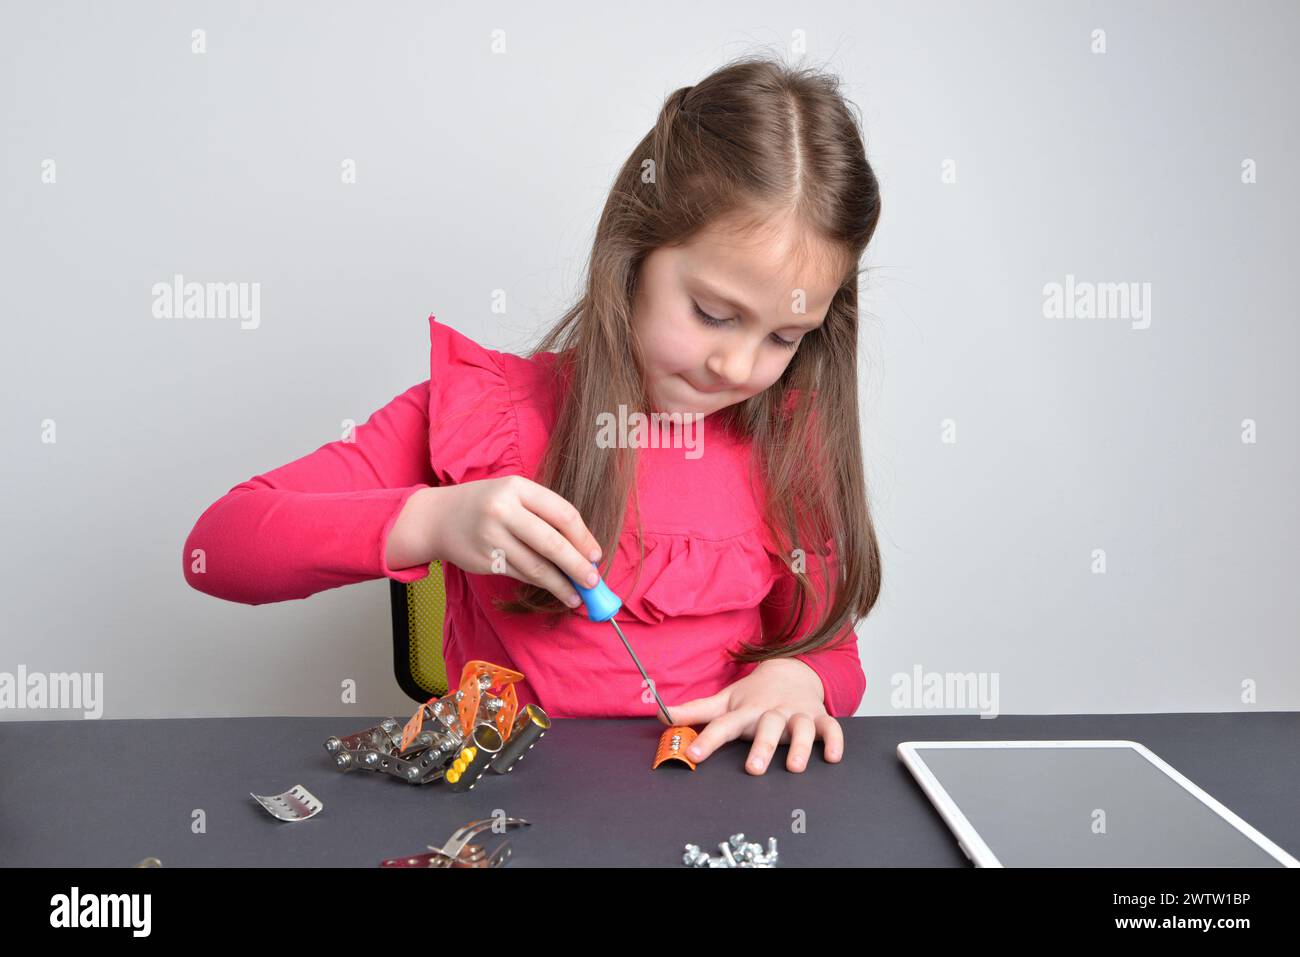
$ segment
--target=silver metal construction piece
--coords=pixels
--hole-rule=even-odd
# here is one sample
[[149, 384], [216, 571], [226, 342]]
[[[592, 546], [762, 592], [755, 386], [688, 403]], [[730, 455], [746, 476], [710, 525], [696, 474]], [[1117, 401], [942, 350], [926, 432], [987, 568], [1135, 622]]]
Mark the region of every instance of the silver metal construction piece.
[[301, 785], [296, 786], [278, 795], [266, 796], [249, 793], [266, 811], [279, 820], [289, 822], [298, 822], [312, 817], [323, 809], [323, 803]]
[[403, 858], [382, 861], [380, 867], [411, 868], [498, 868], [504, 866], [513, 853], [508, 841], [504, 841], [489, 855], [479, 845], [468, 844], [454, 860], [436, 852], [422, 852]]
[[521, 818], [492, 818], [473, 821], [461, 827], [440, 847], [429, 845], [428, 850], [450, 859], [455, 859], [474, 836], [486, 830], [490, 830], [498, 820], [506, 828], [529, 826], [531, 822]]
[[[496, 718], [504, 704], [503, 699], [485, 690], [491, 683], [491, 677], [484, 671], [477, 680], [482, 690], [473, 726], [476, 733], [467, 737], [461, 730], [457, 708], [464, 695], [460, 690], [422, 706], [424, 725], [405, 751], [401, 750], [403, 727], [395, 718], [386, 718], [377, 725], [344, 737], [330, 736], [323, 745], [341, 771], [366, 770], [386, 773], [412, 784], [424, 784], [444, 779], [467, 748], [473, 748], [475, 756], [466, 769], [452, 776], [458, 780], [448, 784], [455, 790], [470, 790], [488, 766], [499, 773], [508, 772], [550, 727], [550, 720], [541, 708], [531, 703], [518, 710], [510, 736], [503, 745], [496, 730]], [[475, 740], [477, 735], [487, 747]]]
[[444, 779], [451, 790], [458, 791], [472, 790], [504, 745], [499, 733], [493, 724], [485, 722], [478, 725], [473, 729], [472, 744], [463, 754], [467, 757], [473, 755], [458, 772], [462, 762], [461, 757], [454, 762], [451, 771], [444, 772]]
[[440, 848], [429, 844], [429, 851], [381, 862], [381, 867], [408, 868], [424, 867], [443, 868], [495, 868], [503, 866], [513, 854], [508, 841], [504, 841], [490, 852], [485, 852], [482, 847], [468, 843], [477, 835], [485, 831], [494, 830], [499, 821], [504, 830], [515, 827], [529, 826], [530, 822], [520, 818], [491, 818], [473, 821], [456, 830]]
[[550, 727], [550, 720], [543, 710], [535, 704], [528, 704], [518, 711], [509, 737], [505, 744], [493, 759], [490, 766], [494, 772], [502, 774], [510, 772], [513, 768], [546, 732]]
[[766, 854], [760, 844], [746, 841], [743, 832], [729, 836], [728, 841], [719, 843], [720, 856], [713, 857], [701, 851], [699, 845], [685, 844], [682, 864], [693, 867], [719, 867], [740, 868], [759, 867], [768, 868], [776, 866], [778, 859], [776, 837], [770, 837]]

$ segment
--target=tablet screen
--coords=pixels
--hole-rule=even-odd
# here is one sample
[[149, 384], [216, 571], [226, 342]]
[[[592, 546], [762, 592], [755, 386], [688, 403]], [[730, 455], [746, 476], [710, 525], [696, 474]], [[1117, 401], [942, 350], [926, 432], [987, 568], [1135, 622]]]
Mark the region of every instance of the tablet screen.
[[1003, 866], [1143, 867], [1218, 866], [1279, 867], [1283, 865], [1135, 750], [1125, 747], [925, 748], [917, 752]]

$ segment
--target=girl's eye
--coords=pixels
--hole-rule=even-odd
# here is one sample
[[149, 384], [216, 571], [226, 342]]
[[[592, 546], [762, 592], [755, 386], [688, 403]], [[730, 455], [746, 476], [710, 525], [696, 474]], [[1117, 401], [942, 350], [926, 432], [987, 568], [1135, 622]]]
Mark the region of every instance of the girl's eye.
[[698, 304], [693, 301], [693, 307], [696, 314], [703, 323], [710, 326], [721, 326], [725, 324], [727, 320], [716, 318], [706, 313], [700, 308]]
[[[729, 320], [716, 318], [704, 312], [697, 303], [692, 302], [695, 314], [706, 325], [712, 327], [719, 327], [725, 325]], [[788, 350], [794, 350], [799, 344], [798, 340], [792, 341], [786, 340], [773, 333], [772, 340], [781, 347]]]

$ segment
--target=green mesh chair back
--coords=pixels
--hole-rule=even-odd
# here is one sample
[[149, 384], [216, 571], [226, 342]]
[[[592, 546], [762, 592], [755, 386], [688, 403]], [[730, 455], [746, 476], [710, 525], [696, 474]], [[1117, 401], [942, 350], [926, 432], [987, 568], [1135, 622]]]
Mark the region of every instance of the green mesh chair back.
[[429, 565], [429, 574], [424, 578], [408, 584], [390, 580], [394, 650], [395, 675], [401, 688], [416, 701], [423, 702], [436, 695], [441, 696], [448, 693], [448, 683], [442, 642], [446, 595], [442, 564], [436, 560]]

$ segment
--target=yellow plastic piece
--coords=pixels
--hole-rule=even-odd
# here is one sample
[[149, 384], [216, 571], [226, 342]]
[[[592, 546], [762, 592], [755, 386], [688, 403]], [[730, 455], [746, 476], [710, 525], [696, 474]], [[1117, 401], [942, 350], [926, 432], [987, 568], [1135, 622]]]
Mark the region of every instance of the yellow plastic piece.
[[453, 767], [452, 769], [446, 772], [445, 779], [448, 784], [455, 784], [461, 776], [461, 771]]

